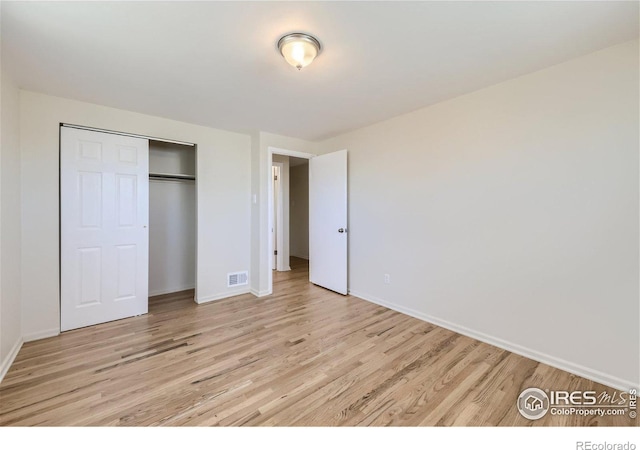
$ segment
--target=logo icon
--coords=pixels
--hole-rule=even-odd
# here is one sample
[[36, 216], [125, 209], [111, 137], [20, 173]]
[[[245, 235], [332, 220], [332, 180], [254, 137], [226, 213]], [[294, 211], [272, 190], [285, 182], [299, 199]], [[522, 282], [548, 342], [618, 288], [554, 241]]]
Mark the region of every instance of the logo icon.
[[536, 420], [545, 416], [549, 409], [549, 399], [546, 393], [540, 389], [536, 388], [528, 388], [523, 391], [518, 398], [517, 405], [518, 410], [522, 416], [530, 420]]

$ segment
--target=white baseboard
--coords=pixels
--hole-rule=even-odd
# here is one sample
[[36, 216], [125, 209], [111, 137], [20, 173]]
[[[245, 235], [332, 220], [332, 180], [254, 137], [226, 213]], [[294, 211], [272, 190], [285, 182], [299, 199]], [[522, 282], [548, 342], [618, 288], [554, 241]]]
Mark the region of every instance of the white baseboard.
[[0, 384], [4, 377], [13, 363], [19, 352], [23, 344], [23, 339], [19, 339], [14, 345], [9, 353], [0, 364]]
[[585, 378], [621, 391], [627, 392], [632, 388], [640, 390], [640, 385], [628, 380], [624, 380], [620, 378], [562, 359], [480, 332], [468, 328], [397, 304], [369, 295], [350, 290], [349, 294], [360, 299], [374, 303], [433, 324], [449, 330], [528, 358], [533, 360]]
[[250, 293], [257, 297], [262, 297], [267, 296], [272, 294], [272, 292], [271, 290], [267, 290], [259, 291], [251, 288]]
[[195, 285], [191, 283], [191, 285], [180, 287], [174, 288], [170, 288], [153, 291], [149, 291], [148, 296], [150, 297], [167, 294], [184, 291], [186, 290], [195, 289]]
[[246, 289], [236, 290], [238, 291], [232, 291], [214, 295], [196, 298], [196, 303], [200, 304], [219, 300], [240, 295], [246, 294], [251, 292], [250, 288], [247, 287]]
[[44, 330], [37, 332], [28, 334], [23, 336], [23, 342], [29, 342], [56, 336], [60, 334], [60, 328], [55, 328], [53, 329]]

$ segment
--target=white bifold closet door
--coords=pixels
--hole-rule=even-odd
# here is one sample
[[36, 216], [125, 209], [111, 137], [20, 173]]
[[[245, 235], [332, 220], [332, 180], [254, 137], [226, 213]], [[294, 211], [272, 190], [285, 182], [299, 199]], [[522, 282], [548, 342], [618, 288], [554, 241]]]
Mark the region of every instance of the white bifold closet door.
[[60, 188], [61, 216], [61, 331], [68, 330], [147, 313], [148, 309], [148, 188], [148, 140], [144, 139], [66, 127], [61, 127]]

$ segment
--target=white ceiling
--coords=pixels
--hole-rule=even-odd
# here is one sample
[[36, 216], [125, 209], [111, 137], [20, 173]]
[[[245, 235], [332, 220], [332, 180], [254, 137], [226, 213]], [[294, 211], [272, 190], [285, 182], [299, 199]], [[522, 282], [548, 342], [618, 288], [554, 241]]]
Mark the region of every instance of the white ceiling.
[[[638, 2], [627, 2], [137, 2], [2, 2], [2, 62], [22, 88], [208, 126], [243, 132], [258, 130], [316, 140], [369, 124], [638, 37]], [[325, 49], [313, 64], [299, 72], [284, 62], [275, 46], [279, 37], [290, 31], [306, 31], [318, 37]]]

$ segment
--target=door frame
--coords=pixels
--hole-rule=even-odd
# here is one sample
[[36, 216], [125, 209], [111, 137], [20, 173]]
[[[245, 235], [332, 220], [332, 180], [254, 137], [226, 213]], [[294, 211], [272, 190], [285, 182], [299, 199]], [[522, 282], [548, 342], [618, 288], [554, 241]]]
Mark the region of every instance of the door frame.
[[[267, 191], [268, 204], [267, 208], [268, 212], [267, 231], [271, 230], [273, 226], [273, 187], [272, 176], [273, 156], [274, 155], [288, 156], [305, 159], [311, 159], [318, 155], [309, 153], [295, 151], [269, 146], [267, 149], [267, 159], [268, 193]], [[267, 293], [262, 295], [269, 295], [273, 293], [273, 269], [272, 271], [270, 262], [267, 267]], [[271, 259], [274, 251], [273, 242], [269, 233], [269, 239], [267, 239], [267, 254]], [[283, 257], [279, 252], [279, 257]]]
[[[277, 168], [277, 176], [280, 176], [276, 183], [272, 178], [272, 193], [274, 183], [277, 187], [277, 192], [270, 196], [272, 206], [270, 211], [272, 219], [272, 224], [271, 229], [275, 229], [275, 238], [276, 246], [273, 250], [277, 251], [275, 262], [275, 266], [270, 268], [273, 270], [280, 271], [286, 271], [290, 269], [284, 261], [284, 214], [283, 201], [284, 195], [283, 190], [282, 180], [284, 168], [284, 164], [280, 162], [272, 162], [272, 167]], [[277, 204], [273, 202], [277, 197]], [[273, 244], [273, 239], [271, 241]]]

